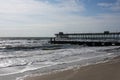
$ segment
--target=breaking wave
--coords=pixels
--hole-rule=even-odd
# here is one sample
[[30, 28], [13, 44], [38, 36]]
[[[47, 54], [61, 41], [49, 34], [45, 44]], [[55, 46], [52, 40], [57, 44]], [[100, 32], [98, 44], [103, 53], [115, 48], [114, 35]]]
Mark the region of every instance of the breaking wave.
[[48, 39], [43, 40], [39, 39], [6, 39], [8, 40], [4, 39], [6, 40], [0, 40], [0, 76], [4, 74], [5, 75], [11, 74], [13, 73], [27, 71], [37, 69], [41, 69], [41, 67], [46, 67], [50, 68], [51, 65], [53, 70], [55, 68], [57, 67], [52, 67], [54, 66], [58, 66], [57, 68], [64, 68], [69, 66], [73, 66], [77, 64], [79, 64], [78, 65], [82, 63], [85, 64], [88, 62], [93, 62], [103, 60], [106, 58], [116, 56], [114, 55], [119, 55], [118, 52], [119, 50], [120, 52], [120, 48], [119, 46], [109, 47], [91, 47], [76, 45], [64, 44], [66, 45], [58, 44], [52, 44], [48, 43]]

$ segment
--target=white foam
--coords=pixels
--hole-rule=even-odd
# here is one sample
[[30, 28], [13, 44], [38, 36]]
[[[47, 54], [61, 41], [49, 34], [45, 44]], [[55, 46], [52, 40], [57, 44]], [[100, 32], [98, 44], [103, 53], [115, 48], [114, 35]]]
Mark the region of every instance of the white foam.
[[[1, 60], [2, 64], [0, 64], [0, 67], [6, 67], [8, 68], [1, 68], [1, 70], [4, 70], [3, 73], [0, 74], [1, 76], [4, 75], [8, 75], [12, 74], [23, 73], [29, 71], [39, 70], [43, 68], [48, 68], [49, 70], [52, 66], [53, 68], [51, 69], [52, 71], [54, 67], [56, 71], [57, 70], [62, 69], [66, 69], [70, 66], [71, 67], [78, 65], [86, 65], [91, 64], [97, 62], [99, 62], [105, 59], [105, 58], [114, 57], [114, 52], [112, 53], [108, 53], [103, 51], [106, 49], [113, 49], [118, 47], [77, 47], [73, 48], [75, 47], [71, 47], [69, 48], [62, 49], [56, 50], [43, 50], [27, 51], [18, 51], [9, 53], [9, 56], [15, 56], [13, 57], [9, 57], [9, 59], [6, 58]], [[7, 53], [4, 53], [4, 55], [7, 55]], [[11, 67], [7, 67], [8, 66], [13, 66]], [[47, 69], [46, 70], [45, 72], [47, 72]], [[57, 67], [58, 66], [60, 67]]]

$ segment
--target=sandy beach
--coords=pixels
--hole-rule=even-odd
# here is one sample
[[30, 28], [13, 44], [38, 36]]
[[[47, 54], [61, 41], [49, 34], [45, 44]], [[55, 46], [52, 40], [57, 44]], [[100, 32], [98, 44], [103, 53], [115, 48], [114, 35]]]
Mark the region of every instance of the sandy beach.
[[50, 74], [39, 76], [26, 77], [24, 80], [120, 80], [120, 57], [117, 57], [113, 59], [108, 62], [96, 64], [83, 67], [82, 67], [78, 69], [76, 68], [68, 70], [58, 72], [54, 72]]

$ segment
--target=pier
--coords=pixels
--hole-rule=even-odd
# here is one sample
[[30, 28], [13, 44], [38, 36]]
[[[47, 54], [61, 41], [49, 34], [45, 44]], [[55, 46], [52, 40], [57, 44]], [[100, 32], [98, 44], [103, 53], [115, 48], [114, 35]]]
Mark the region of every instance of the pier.
[[96, 46], [120, 46], [120, 32], [113, 32], [105, 31], [102, 33], [66, 33], [60, 32], [57, 34], [54, 35], [57, 37], [51, 38], [50, 42], [53, 44], [76, 44], [81, 45]]

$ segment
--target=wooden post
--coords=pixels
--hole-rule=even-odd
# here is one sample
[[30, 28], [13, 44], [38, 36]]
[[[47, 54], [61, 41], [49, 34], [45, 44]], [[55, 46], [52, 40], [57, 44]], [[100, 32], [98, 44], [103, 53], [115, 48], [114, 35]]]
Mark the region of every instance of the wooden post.
[[117, 40], [119, 40], [119, 34], [117, 34]]
[[52, 42], [52, 38], [50, 38], [50, 42]]
[[120, 34], [118, 34], [118, 38], [120, 41]]
[[56, 41], [54, 37], [54, 43]]

